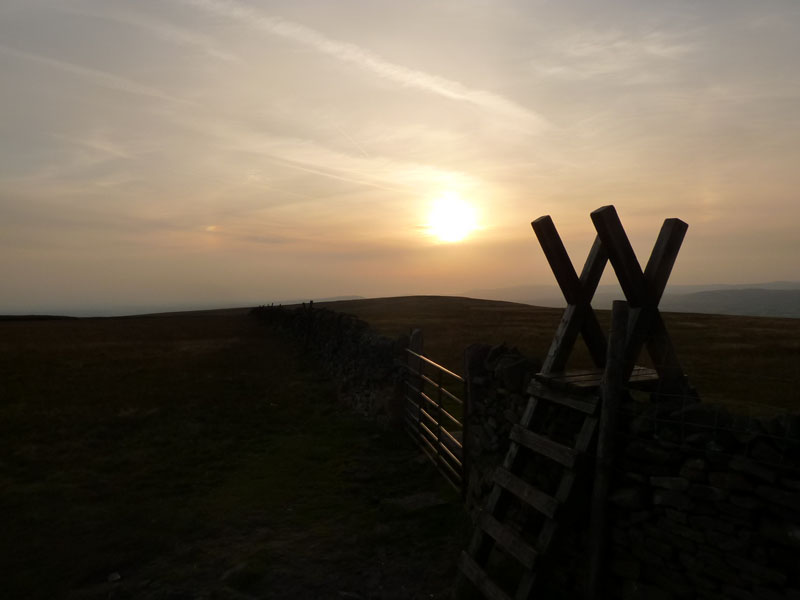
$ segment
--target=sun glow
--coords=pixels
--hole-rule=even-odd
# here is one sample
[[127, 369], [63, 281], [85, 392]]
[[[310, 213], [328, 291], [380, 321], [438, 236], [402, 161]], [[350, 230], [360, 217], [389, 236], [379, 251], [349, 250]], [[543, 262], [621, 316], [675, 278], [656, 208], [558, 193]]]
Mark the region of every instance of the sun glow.
[[463, 199], [456, 192], [446, 192], [434, 200], [429, 216], [427, 227], [428, 234], [439, 239], [440, 241], [449, 243], [461, 241], [477, 228], [477, 216], [475, 207]]

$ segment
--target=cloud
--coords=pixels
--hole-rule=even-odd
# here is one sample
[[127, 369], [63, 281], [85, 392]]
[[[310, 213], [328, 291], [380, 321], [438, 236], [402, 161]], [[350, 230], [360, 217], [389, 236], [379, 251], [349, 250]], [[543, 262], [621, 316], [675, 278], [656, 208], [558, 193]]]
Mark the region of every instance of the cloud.
[[72, 63], [24, 51], [0, 44], [0, 52], [19, 58], [41, 64], [68, 73], [78, 76], [99, 86], [135, 95], [153, 98], [167, 101], [171, 103], [190, 104], [187, 100], [174, 96], [156, 88], [122, 77], [103, 71], [86, 67]]
[[537, 131], [547, 127], [547, 121], [538, 114], [502, 96], [489, 91], [469, 87], [459, 82], [387, 61], [377, 54], [353, 44], [332, 39], [317, 31], [303, 25], [267, 15], [252, 7], [228, 0], [181, 0], [186, 3], [210, 13], [239, 21], [271, 35], [281, 37], [314, 49], [322, 54], [353, 65], [384, 79], [409, 87], [454, 100], [468, 103], [494, 114], [513, 120], [528, 130]]
[[568, 79], [585, 80], [596, 78], [607, 78], [613, 75], [618, 75], [638, 81], [651, 81], [663, 75], [658, 68], [670, 61], [680, 60], [695, 50], [695, 46], [684, 39], [686, 35], [674, 36], [654, 31], [644, 35], [636, 36], [626, 35], [619, 32], [603, 32], [584, 31], [558, 40], [554, 47], [557, 58], [550, 64], [536, 62], [534, 67], [540, 74]]
[[103, 10], [94, 10], [86, 8], [62, 7], [62, 9], [71, 13], [83, 16], [106, 20], [141, 29], [165, 41], [178, 45], [195, 48], [214, 58], [226, 61], [237, 61], [241, 59], [232, 53], [221, 49], [208, 37], [193, 31], [172, 24], [167, 22], [124, 11], [112, 11], [104, 6]]

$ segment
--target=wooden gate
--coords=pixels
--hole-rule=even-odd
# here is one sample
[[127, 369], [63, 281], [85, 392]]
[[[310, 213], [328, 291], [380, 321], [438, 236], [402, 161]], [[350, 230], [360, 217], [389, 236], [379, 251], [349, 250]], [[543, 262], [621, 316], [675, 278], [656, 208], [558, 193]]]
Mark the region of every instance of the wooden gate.
[[464, 436], [464, 378], [409, 347], [407, 351], [407, 370], [404, 385], [404, 422], [407, 431], [450, 483], [463, 495], [466, 489], [463, 442]]

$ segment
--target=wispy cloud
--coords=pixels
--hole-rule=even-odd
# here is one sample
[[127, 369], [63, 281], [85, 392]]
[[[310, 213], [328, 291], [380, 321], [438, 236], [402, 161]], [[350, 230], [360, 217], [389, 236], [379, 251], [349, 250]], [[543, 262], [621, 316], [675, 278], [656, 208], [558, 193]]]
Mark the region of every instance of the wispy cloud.
[[686, 40], [686, 33], [680, 36], [670, 35], [655, 31], [639, 36], [626, 35], [620, 32], [605, 32], [583, 31], [576, 34], [560, 38], [554, 46], [556, 57], [551, 63], [535, 61], [534, 69], [544, 75], [580, 80], [616, 75], [639, 81], [648, 81], [660, 76], [660, 70], [653, 67], [661, 66], [670, 61], [680, 60], [695, 50], [695, 45]]
[[187, 100], [171, 95], [161, 90], [136, 81], [103, 71], [21, 50], [0, 44], [0, 52], [78, 76], [98, 86], [135, 95], [153, 98], [174, 103], [189, 104]]
[[156, 37], [173, 44], [197, 49], [214, 58], [227, 61], [234, 61], [241, 60], [238, 56], [221, 48], [209, 37], [165, 21], [127, 11], [112, 10], [104, 4], [102, 10], [92, 9], [85, 7], [78, 7], [64, 6], [63, 10], [79, 15], [118, 23], [143, 30]]
[[515, 120], [520, 125], [530, 130], [539, 130], [547, 126], [547, 122], [541, 115], [502, 96], [486, 90], [472, 88], [462, 83], [388, 61], [371, 51], [354, 44], [333, 39], [309, 27], [265, 14], [255, 8], [229, 0], [182, 0], [186, 3], [213, 14], [239, 21], [271, 35], [277, 36], [311, 48], [323, 54], [354, 65], [374, 75], [410, 88], [414, 88], [454, 100], [468, 103], [494, 114]]

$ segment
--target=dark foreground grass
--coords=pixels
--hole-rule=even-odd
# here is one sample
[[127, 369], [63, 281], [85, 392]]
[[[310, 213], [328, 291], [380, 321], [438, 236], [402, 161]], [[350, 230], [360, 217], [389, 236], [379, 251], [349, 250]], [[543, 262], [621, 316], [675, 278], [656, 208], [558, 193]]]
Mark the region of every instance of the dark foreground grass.
[[[231, 315], [0, 323], [0, 564], [0, 596], [6, 598], [238, 598], [242, 597], [305, 598], [377, 597], [394, 598], [439, 597], [447, 593], [466, 523], [457, 498], [400, 432], [383, 432], [339, 406], [331, 382], [288, 340], [278, 338], [245, 315]], [[441, 505], [411, 512], [396, 509], [391, 499], [431, 491], [442, 498]]]

